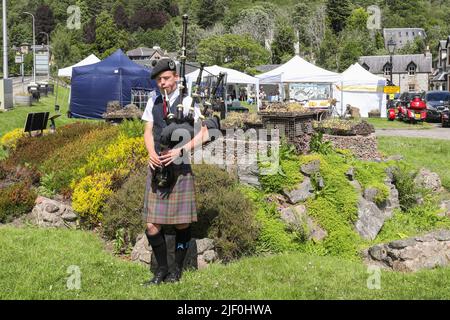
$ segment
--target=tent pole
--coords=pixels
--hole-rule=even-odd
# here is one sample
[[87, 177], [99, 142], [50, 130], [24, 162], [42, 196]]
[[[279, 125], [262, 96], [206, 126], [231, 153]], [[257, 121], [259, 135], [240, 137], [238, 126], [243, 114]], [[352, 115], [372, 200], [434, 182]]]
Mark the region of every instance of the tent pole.
[[343, 81], [341, 81], [341, 112], [340, 117], [343, 118], [344, 118], [343, 110], [344, 104], [344, 100], [343, 102], [344, 96], [343, 92], [344, 90]]

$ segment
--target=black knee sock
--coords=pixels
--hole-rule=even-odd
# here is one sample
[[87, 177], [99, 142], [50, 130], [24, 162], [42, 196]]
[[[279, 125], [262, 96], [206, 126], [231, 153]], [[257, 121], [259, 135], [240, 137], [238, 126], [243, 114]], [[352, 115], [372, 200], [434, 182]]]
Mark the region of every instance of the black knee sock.
[[163, 268], [167, 270], [168, 270], [167, 253], [165, 238], [164, 234], [162, 230], [155, 235], [149, 235], [146, 230], [146, 232], [145, 233], [147, 237], [148, 241], [152, 248], [156, 258], [158, 265], [159, 268]]
[[175, 261], [177, 266], [181, 269], [182, 269], [191, 238], [191, 226], [187, 227], [189, 228], [181, 229], [182, 230], [176, 229], [176, 234], [175, 255]]

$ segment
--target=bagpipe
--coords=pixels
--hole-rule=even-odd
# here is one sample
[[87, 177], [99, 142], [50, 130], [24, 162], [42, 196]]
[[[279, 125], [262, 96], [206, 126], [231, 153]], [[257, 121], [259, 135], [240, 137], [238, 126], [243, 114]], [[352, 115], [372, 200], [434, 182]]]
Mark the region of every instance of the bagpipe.
[[[210, 90], [210, 94], [203, 99], [201, 95], [201, 86], [202, 78], [205, 67], [205, 63], [201, 63], [199, 73], [195, 83], [195, 90], [192, 90], [192, 96], [187, 96], [186, 74], [186, 61], [187, 57], [186, 50], [188, 15], [183, 15], [182, 20], [183, 20], [180, 61], [179, 66], [179, 73], [180, 81], [178, 86], [180, 102], [176, 107], [175, 115], [170, 111], [164, 119], [167, 125], [162, 131], [160, 139], [161, 151], [161, 155], [176, 146], [180, 147], [189, 142], [202, 127], [206, 127], [208, 131], [213, 130], [220, 130], [220, 118], [212, 112], [214, 106], [223, 103], [223, 99], [217, 99], [216, 95], [219, 87], [224, 85], [225, 73], [220, 73], [214, 87]], [[162, 188], [170, 187], [174, 181], [172, 164], [161, 168], [156, 168], [154, 178], [157, 185]], [[188, 112], [186, 116], [184, 114], [184, 102], [190, 104]], [[200, 115], [196, 117], [195, 110], [196, 106], [200, 111]], [[167, 102], [167, 93], [164, 94]]]
[[[216, 95], [219, 88], [224, 85], [223, 81], [225, 76], [224, 72], [219, 74], [215, 85], [208, 96], [203, 99], [201, 95], [201, 85], [203, 74], [205, 67], [205, 63], [200, 63], [200, 68], [191, 97], [187, 96], [186, 74], [186, 58], [187, 60], [186, 47], [188, 18], [187, 14], [182, 16], [183, 22], [181, 48], [180, 64], [179, 71], [180, 81], [178, 86], [180, 99], [180, 103], [177, 105], [176, 114], [168, 113], [165, 119], [167, 125], [163, 130], [161, 136], [161, 144], [169, 148], [172, 148], [181, 141], [174, 139], [173, 133], [180, 128], [186, 131], [192, 139], [196, 133], [195, 128], [200, 128], [200, 126], [206, 126], [208, 130], [216, 129], [220, 130], [220, 117], [212, 113], [213, 106], [222, 103], [221, 99], [217, 99]], [[190, 105], [188, 115], [184, 116], [184, 107], [183, 102], [187, 100]], [[195, 110], [196, 105], [200, 111], [199, 119], [196, 119]]]

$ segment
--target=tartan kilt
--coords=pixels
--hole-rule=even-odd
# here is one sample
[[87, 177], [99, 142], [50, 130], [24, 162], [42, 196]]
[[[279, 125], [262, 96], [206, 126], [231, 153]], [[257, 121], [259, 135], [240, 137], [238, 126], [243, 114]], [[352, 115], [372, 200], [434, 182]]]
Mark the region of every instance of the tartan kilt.
[[159, 188], [153, 182], [153, 171], [149, 165], [148, 171], [144, 201], [144, 210], [143, 214], [145, 223], [153, 223], [166, 225], [192, 223], [197, 221], [197, 211], [195, 199], [195, 191], [194, 178], [191, 165], [173, 165], [174, 178], [175, 182], [170, 188]]

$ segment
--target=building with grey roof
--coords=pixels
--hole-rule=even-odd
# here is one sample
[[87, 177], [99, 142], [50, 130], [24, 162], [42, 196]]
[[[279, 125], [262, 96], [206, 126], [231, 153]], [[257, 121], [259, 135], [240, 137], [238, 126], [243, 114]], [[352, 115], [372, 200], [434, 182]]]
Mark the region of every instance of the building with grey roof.
[[430, 83], [430, 90], [450, 90], [450, 85], [448, 81], [448, 74], [450, 71], [450, 60], [448, 55], [450, 43], [449, 44], [450, 36], [445, 40], [441, 40], [438, 42], [437, 51], [438, 52], [437, 57], [433, 62], [434, 71], [431, 78]]
[[403, 47], [410, 42], [414, 42], [415, 39], [419, 37], [425, 40], [426, 36], [425, 30], [422, 28], [383, 28], [383, 35], [385, 43], [385, 48], [387, 48], [387, 42], [392, 38], [396, 43], [396, 48], [399, 49]]
[[393, 84], [400, 86], [401, 92], [409, 92], [428, 91], [431, 76], [433, 71], [432, 66], [432, 55], [428, 50], [423, 54], [401, 55], [394, 55], [391, 68], [390, 55], [378, 56], [363, 56], [359, 58], [359, 63], [366, 69], [372, 73], [390, 80], [391, 71], [392, 69]]

